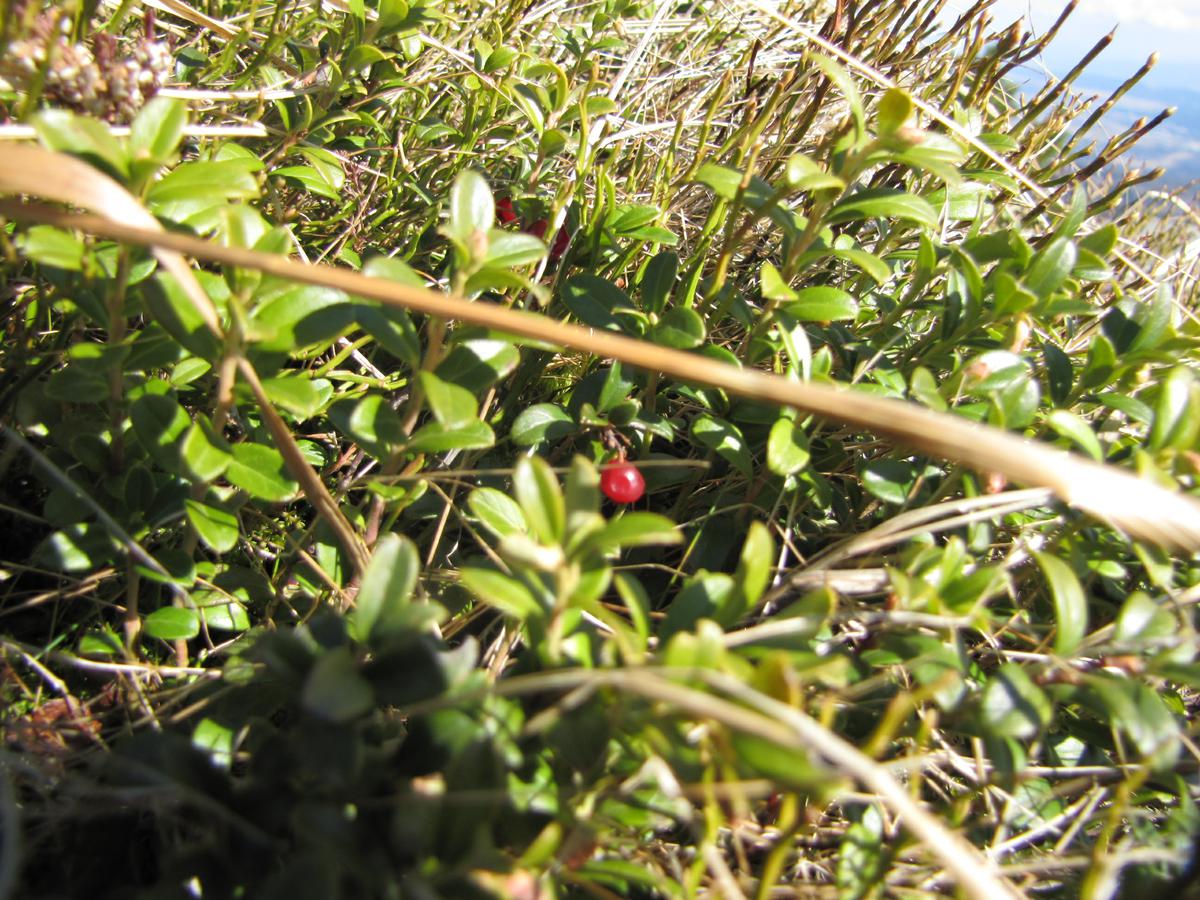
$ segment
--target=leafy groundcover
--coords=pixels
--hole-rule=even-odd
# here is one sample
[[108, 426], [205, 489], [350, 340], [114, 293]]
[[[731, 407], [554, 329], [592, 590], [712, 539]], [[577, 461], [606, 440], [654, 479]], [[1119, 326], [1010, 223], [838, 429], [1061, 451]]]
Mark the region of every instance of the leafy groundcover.
[[1051, 38], [992, 21], [983, 2], [956, 18], [939, 2], [567, 2], [67, 3], [6, 2], [0, 20], [0, 312], [0, 641], [4, 710], [0, 728], [0, 896], [129, 898], [642, 898], [1183, 896], [1197, 812], [1195, 605], [1200, 598], [1197, 216], [1187, 195], [1137, 194], [1148, 179], [1122, 159], [1165, 115], [1106, 132], [1103, 114], [1151, 65], [1107, 98], [1076, 90], [1090, 55], [1062, 80], [1030, 81], [1028, 68]]

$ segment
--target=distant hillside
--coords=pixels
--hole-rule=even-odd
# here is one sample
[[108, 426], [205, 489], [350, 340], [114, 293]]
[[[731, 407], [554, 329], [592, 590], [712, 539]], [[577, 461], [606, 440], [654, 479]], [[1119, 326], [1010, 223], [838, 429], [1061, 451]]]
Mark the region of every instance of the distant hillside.
[[[1200, 180], [1200, 90], [1165, 87], [1156, 87], [1145, 91], [1133, 90], [1113, 109], [1102, 126], [1105, 134], [1116, 133], [1140, 117], [1151, 118], [1166, 108], [1175, 107], [1177, 112], [1172, 117], [1143, 138], [1125, 161], [1126, 165], [1149, 169], [1161, 166], [1167, 170], [1163, 178], [1153, 186], [1164, 188], [1178, 188]], [[1121, 83], [1115, 78], [1110, 82], [1102, 77], [1090, 77], [1082, 89], [1105, 96]]]

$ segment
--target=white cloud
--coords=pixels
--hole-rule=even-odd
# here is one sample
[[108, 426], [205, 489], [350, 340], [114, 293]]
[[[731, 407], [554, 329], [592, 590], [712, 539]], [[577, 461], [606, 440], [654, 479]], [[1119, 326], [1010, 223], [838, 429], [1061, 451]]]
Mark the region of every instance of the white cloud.
[[[1072, 19], [1077, 29], [1091, 16], [1106, 20], [1096, 27], [1110, 27], [1115, 23], [1149, 29], [1161, 29], [1172, 32], [1200, 30], [1200, 0], [1081, 0], [1077, 11]], [[997, 0], [991, 10], [993, 16], [999, 23], [1024, 14], [1041, 30], [1054, 21], [1065, 4], [1065, 0]], [[954, 14], [961, 12], [972, 4], [967, 0], [953, 0], [949, 5]]]
[[1200, 30], [1200, 0], [1083, 0], [1078, 11], [1082, 12], [1110, 16], [1120, 22], [1133, 23], [1159, 28], [1177, 30]]

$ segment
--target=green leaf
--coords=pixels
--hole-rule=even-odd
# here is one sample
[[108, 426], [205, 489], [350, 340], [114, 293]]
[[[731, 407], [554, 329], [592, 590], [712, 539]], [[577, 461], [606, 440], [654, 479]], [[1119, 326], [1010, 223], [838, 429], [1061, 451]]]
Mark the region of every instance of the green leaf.
[[1015, 315], [1036, 306], [1038, 297], [1024, 289], [1012, 275], [1004, 271], [997, 271], [993, 277], [994, 289], [994, 311], [997, 316]]
[[368, 277], [384, 279], [412, 287], [422, 288], [426, 287], [426, 282], [414, 269], [401, 259], [390, 256], [373, 256], [364, 263], [361, 273]]
[[1093, 430], [1081, 418], [1066, 410], [1059, 409], [1052, 412], [1046, 417], [1046, 422], [1055, 432], [1073, 442], [1095, 460], [1099, 462], [1103, 460], [1103, 450]]
[[875, 218], [894, 219], [909, 221], [932, 229], [936, 227], [938, 219], [936, 211], [927, 201], [918, 196], [890, 188], [874, 188], [860, 191], [836, 204], [825, 219], [828, 224]]
[[993, 190], [990, 186], [972, 181], [966, 181], [955, 184], [950, 184], [944, 190], [940, 190], [929, 195], [929, 199], [940, 209], [947, 220], [955, 222], [967, 222], [990, 214], [994, 207], [988, 202]]
[[460, 577], [463, 584], [480, 601], [519, 621], [541, 614], [541, 608], [534, 596], [524, 585], [514, 579], [495, 570], [469, 567], [460, 569]]
[[545, 545], [550, 546], [561, 543], [564, 535], [565, 519], [565, 504], [559, 483], [548, 463], [540, 457], [522, 457], [517, 463], [513, 476], [514, 493], [536, 540]]
[[206, 626], [213, 629], [236, 632], [248, 631], [251, 625], [246, 609], [240, 602], [218, 591], [198, 591], [192, 595], [198, 611]]
[[1183, 366], [1174, 366], [1160, 383], [1153, 424], [1146, 444], [1151, 451], [1169, 448], [1180, 450], [1189, 449], [1195, 444], [1200, 428], [1200, 388], [1191, 370]]
[[1114, 643], [1128, 645], [1137, 643], [1161, 641], [1179, 634], [1179, 624], [1177, 618], [1143, 592], [1135, 591], [1126, 600], [1115, 623], [1114, 636]]
[[299, 485], [288, 476], [282, 455], [272, 447], [248, 441], [233, 445], [233, 457], [225, 473], [226, 479], [232, 484], [244, 490], [255, 498], [271, 502], [281, 502], [292, 499]]
[[272, 170], [271, 175], [296, 183], [308, 192], [335, 201], [342, 200], [341, 185], [332, 182], [327, 171], [313, 166], [294, 165], [282, 167]]
[[919, 366], [913, 370], [910, 382], [910, 393], [924, 405], [938, 411], [946, 411], [947, 403], [940, 393], [935, 378], [928, 369]]
[[1084, 366], [1079, 381], [1082, 387], [1090, 389], [1106, 386], [1112, 381], [1117, 362], [1117, 356], [1113, 344], [1103, 334], [1095, 335], [1091, 340]]
[[520, 56], [519, 51], [509, 47], [502, 47], [495, 48], [487, 57], [483, 66], [484, 72], [494, 72], [507, 67]]
[[221, 476], [226, 470], [232, 460], [232, 449], [223, 437], [214, 432], [206, 417], [202, 416], [188, 428], [179, 450], [184, 467], [197, 482], [209, 482]]
[[1077, 248], [1077, 260], [1071, 274], [1073, 278], [1085, 281], [1105, 281], [1114, 277], [1114, 273], [1111, 267], [1100, 257], [1083, 248]]
[[434, 371], [437, 376], [446, 382], [457, 385], [477, 394], [506, 377], [515, 369], [520, 360], [519, 351], [510, 342], [494, 338], [481, 338], [457, 341]]
[[877, 284], [882, 285], [891, 277], [891, 268], [884, 260], [872, 253], [858, 248], [845, 248], [831, 247], [807, 252], [801, 256], [799, 263], [801, 269], [820, 259], [831, 257], [854, 264], [873, 279]]
[[763, 263], [760, 269], [760, 287], [762, 295], [765, 299], [777, 301], [795, 301], [799, 295], [783, 279], [777, 268], [769, 261]]
[[484, 487], [473, 490], [468, 496], [467, 503], [472, 514], [495, 536], [501, 538], [513, 535], [527, 533], [529, 526], [520, 506], [506, 494], [494, 488]]
[[516, 445], [524, 447], [533, 446], [544, 441], [557, 441], [574, 433], [577, 429], [575, 422], [568, 413], [555, 403], [541, 403], [527, 408], [520, 413], [514, 421], [510, 433], [510, 437]]
[[418, 376], [428, 404], [438, 422], [448, 429], [457, 429], [477, 422], [478, 404], [474, 395], [469, 391], [455, 384], [448, 383], [430, 372], [420, 372]]
[[360, 303], [355, 305], [354, 318], [358, 325], [388, 352], [412, 369], [418, 369], [421, 359], [421, 346], [420, 341], [410, 319], [404, 310], [389, 306], [385, 307], [376, 307]]
[[1066, 657], [1071, 656], [1079, 646], [1087, 632], [1089, 614], [1087, 601], [1080, 583], [1073, 569], [1063, 560], [1052, 554], [1034, 551], [1033, 555], [1047, 580], [1054, 605], [1056, 629], [1055, 642], [1055, 654]]
[[810, 791], [830, 786], [831, 779], [826, 769], [815, 767], [806, 753], [745, 732], [731, 731], [730, 741], [739, 767], [748, 768], [751, 773], [770, 779], [778, 784]]
[[262, 379], [262, 385], [267, 396], [273, 403], [304, 420], [317, 415], [333, 396], [333, 384], [326, 379], [320, 378], [315, 379], [302, 376], [283, 376]]
[[604, 554], [627, 547], [676, 544], [682, 542], [682, 534], [671, 520], [661, 515], [648, 512], [626, 512], [618, 518], [610, 520], [599, 530], [590, 536], [584, 544], [584, 550]]
[[1050, 394], [1055, 403], [1061, 404], [1065, 402], [1070, 395], [1074, 374], [1070, 359], [1060, 348], [1046, 341], [1042, 346], [1043, 361], [1045, 366]]
[[369, 394], [356, 401], [348, 399], [336, 402], [329, 409], [328, 416], [338, 431], [360, 445], [376, 458], [386, 458], [406, 440], [399, 417], [391, 407], [386, 397], [380, 394]]
[[702, 344], [706, 336], [706, 331], [703, 318], [691, 308], [677, 307], [666, 311], [655, 325], [648, 336], [649, 340], [662, 346], [685, 350], [692, 349]]
[[491, 427], [476, 418], [462, 425], [450, 426], [437, 422], [427, 424], [421, 427], [404, 445], [406, 451], [412, 453], [444, 453], [454, 450], [485, 449], [494, 445], [495, 437]]
[[[359, 325], [384, 346], [386, 350], [415, 370], [419, 365], [421, 357], [420, 341], [406, 311], [390, 305], [384, 306], [364, 302], [357, 305], [356, 318]], [[380, 278], [411, 287], [424, 288], [426, 284], [425, 280], [403, 261], [394, 257], [374, 256], [363, 265], [363, 274], [372, 278]]]
[[649, 313], [661, 313], [665, 308], [673, 289], [678, 272], [679, 258], [677, 254], [671, 251], [663, 251], [652, 258], [647, 264], [640, 283], [642, 309]]
[[483, 175], [473, 170], [465, 170], [458, 175], [452, 187], [447, 233], [466, 244], [475, 232], [489, 233], [495, 220], [495, 210], [492, 194]]
[[989, 421], [997, 427], [1017, 429], [1026, 427], [1032, 422], [1040, 402], [1040, 388], [1037, 382], [1030, 378], [1024, 378], [1018, 382], [995, 393], [993, 397], [994, 407], [989, 413]]
[[1039, 734], [1051, 721], [1053, 710], [1050, 702], [1042, 690], [1031, 680], [1022, 667], [1013, 663], [1004, 663], [989, 678], [983, 692], [980, 703], [981, 714], [985, 725], [991, 733], [998, 737], [1028, 740]]
[[630, 620], [643, 646], [650, 633], [650, 616], [652, 604], [646, 590], [639, 581], [630, 574], [618, 572], [613, 579], [618, 595], [630, 614]]
[[796, 301], [785, 304], [784, 309], [791, 316], [800, 321], [830, 322], [840, 320], [853, 320], [858, 314], [858, 304], [854, 297], [842, 289], [831, 286], [815, 286], [802, 289], [796, 293]]
[[180, 101], [164, 97], [154, 97], [142, 107], [131, 124], [128, 146], [133, 161], [146, 160], [158, 165], [165, 165], [171, 161], [183, 136], [188, 114], [186, 104]]
[[743, 606], [739, 616], [750, 610], [759, 600], [770, 582], [775, 563], [775, 545], [770, 530], [763, 522], [757, 520], [751, 523], [734, 576], [735, 583], [742, 596]]
[[370, 684], [359, 672], [349, 648], [338, 647], [324, 652], [309, 672], [301, 693], [301, 702], [307, 711], [320, 718], [336, 724], [346, 724], [370, 711], [376, 701]]
[[172, 398], [164, 395], [146, 394], [136, 400], [129, 411], [134, 432], [140, 443], [160, 466], [168, 471], [176, 471], [179, 466], [180, 440], [192, 424], [186, 411]]
[[610, 282], [590, 274], [581, 274], [570, 277], [562, 286], [562, 300], [575, 317], [584, 324], [597, 328], [622, 330], [621, 323], [615, 314], [617, 310], [632, 310], [633, 306], [625, 293]]
[[838, 849], [836, 874], [837, 900], [876, 900], [884, 895], [890, 859], [890, 854], [884, 843], [884, 825], [882, 816], [874, 803], [866, 806], [845, 831]]
[[565, 531], [571, 544], [581, 541], [604, 521], [599, 515], [601, 500], [600, 482], [601, 478], [599, 470], [589, 459], [577, 454], [572, 458], [565, 481], [564, 500], [566, 515]]
[[832, 189], [840, 191], [845, 188], [845, 181], [828, 172], [812, 159], [802, 154], [794, 154], [788, 157], [785, 169], [785, 178], [789, 187], [801, 191], [814, 191]]
[[1116, 226], [1112, 224], [1107, 224], [1084, 236], [1077, 241], [1079, 248], [1086, 250], [1103, 258], [1110, 254], [1119, 240], [1119, 232]]
[[86, 656], [118, 657], [123, 655], [124, 648], [120, 639], [108, 626], [103, 626], [99, 630], [87, 633], [80, 638], [78, 649], [79, 655]]
[[211, 371], [212, 366], [210, 362], [193, 356], [181, 360], [174, 366], [169, 379], [172, 386], [177, 388], [186, 386]]
[[110, 389], [107, 381], [97, 367], [76, 363], [52, 373], [45, 386], [45, 396], [64, 403], [78, 404], [103, 402], [109, 397]]
[[712, 573], [703, 570], [689, 579], [668, 607], [666, 616], [659, 629], [660, 644], [666, 641], [677, 632], [691, 630], [703, 619], [713, 619], [724, 627], [731, 627], [736, 618], [725, 613], [740, 606], [740, 594], [732, 577], [724, 573]]
[[877, 498], [896, 505], [903, 505], [907, 503], [911, 492], [915, 486], [918, 473], [916, 466], [909, 462], [892, 459], [877, 459], [864, 464], [861, 475], [864, 488]]
[[81, 271], [85, 249], [83, 241], [71, 233], [50, 226], [34, 225], [18, 236], [17, 243], [20, 249], [27, 257], [40, 265], [58, 268], [70, 271]]
[[72, 525], [50, 535], [37, 548], [33, 556], [36, 562], [58, 571], [81, 572], [97, 569], [112, 560], [118, 547], [106, 530], [95, 522]]
[[861, 98], [851, 74], [836, 61], [820, 52], [815, 51], [806, 55], [807, 60], [821, 70], [841, 92], [848, 103], [858, 137], [866, 132], [865, 118]]
[[1170, 285], [1166, 283], [1161, 283], [1149, 301], [1137, 304], [1132, 317], [1133, 321], [1138, 327], [1138, 331], [1128, 348], [1128, 352], [1135, 353], [1155, 350], [1170, 333], [1172, 319], [1175, 308], [1175, 301]]
[[185, 201], [199, 201], [210, 207], [236, 200], [252, 200], [259, 196], [258, 182], [242, 160], [225, 160], [207, 160], [187, 162], [178, 166], [152, 185], [147, 198], [151, 204], [164, 204]]
[[129, 174], [128, 160], [124, 149], [104, 123], [60, 109], [49, 109], [33, 115], [30, 120], [42, 144], [50, 149], [84, 158], [122, 180]]
[[1097, 395], [1097, 399], [1106, 406], [1119, 412], [1132, 421], [1147, 425], [1153, 424], [1154, 412], [1147, 404], [1138, 399], [1124, 394], [1110, 393], [1102, 393]]
[[808, 464], [810, 457], [809, 447], [806, 433], [801, 425], [793, 419], [782, 415], [772, 426], [767, 439], [767, 468], [774, 474], [781, 476], [791, 475], [804, 469]]
[[779, 336], [786, 350], [789, 372], [794, 377], [806, 381], [811, 378], [813, 356], [811, 344], [806, 327], [786, 309], [778, 309], [774, 316]]
[[622, 366], [619, 361], [614, 361], [610, 367], [602, 372], [603, 381], [595, 403], [596, 409], [602, 413], [608, 413], [627, 401], [634, 386], [633, 381], [624, 376]]
[[[222, 349], [217, 339], [209, 329], [203, 317], [172, 275], [160, 271], [140, 286], [142, 297], [148, 310], [167, 333], [193, 355], [211, 361], [219, 357]], [[201, 283], [208, 287], [201, 278]]]
[[972, 359], [964, 368], [964, 388], [973, 396], [984, 396], [1019, 385], [1029, 380], [1029, 368], [1027, 362], [1019, 355], [1006, 350], [991, 350], [980, 354]]
[[180, 548], [159, 548], [156, 552], [156, 567], [139, 563], [135, 565], [135, 570], [145, 579], [162, 584], [171, 584], [186, 588], [192, 587], [196, 580], [196, 567], [191, 555]]
[[[372, 44], [360, 44], [352, 48], [344, 59], [343, 68], [347, 74], [366, 72], [372, 66], [387, 59], [391, 53], [385, 53]], [[363, 0], [349, 0], [350, 13], [362, 22], [365, 12]]]
[[239, 523], [235, 514], [224, 509], [192, 499], [184, 499], [184, 506], [188, 520], [202, 541], [213, 550], [219, 553], [227, 552], [236, 546], [239, 535]]
[[142, 630], [148, 637], [171, 641], [188, 639], [198, 636], [200, 629], [200, 619], [195, 609], [175, 607], [163, 607], [151, 613], [143, 619]]
[[[693, 180], [707, 186], [723, 199], [732, 201], [737, 197], [744, 175], [737, 170], [726, 166], [705, 162], [697, 171]], [[742, 195], [742, 200], [748, 208], [760, 212], [767, 204], [773, 193], [771, 186], [758, 176], [753, 176]]]
[[703, 413], [693, 421], [691, 427], [691, 436], [697, 443], [712, 451], [735, 467], [743, 475], [750, 477], [752, 473], [752, 457], [741, 432], [737, 427], [726, 421]]
[[1157, 692], [1146, 684], [1127, 678], [1120, 678], [1104, 673], [1084, 677], [1088, 693], [1099, 708], [1098, 712], [1102, 720], [1127, 735], [1138, 752], [1156, 770], [1166, 770], [1175, 765], [1180, 753], [1180, 724], [1166, 707]]
[[278, 289], [253, 312], [250, 329], [254, 349], [278, 353], [291, 353], [301, 348], [324, 343], [331, 340], [354, 323], [358, 309], [342, 291], [311, 285], [289, 284]]
[[483, 262], [484, 266], [504, 269], [534, 263], [546, 255], [548, 251], [543, 241], [534, 235], [521, 232], [513, 232], [492, 228], [489, 235], [488, 250]]
[[1064, 237], [1058, 237], [1051, 241], [1044, 249], [1037, 253], [1023, 279], [1025, 286], [1043, 301], [1061, 286], [1071, 274], [1076, 262], [1076, 249], [1073, 241]]
[[357, 641], [366, 642], [387, 632], [390, 620], [401, 620], [399, 610], [410, 603], [420, 569], [417, 548], [409, 538], [389, 532], [381, 537], [375, 546], [371, 559], [363, 575], [353, 612], [348, 617], [351, 634]]

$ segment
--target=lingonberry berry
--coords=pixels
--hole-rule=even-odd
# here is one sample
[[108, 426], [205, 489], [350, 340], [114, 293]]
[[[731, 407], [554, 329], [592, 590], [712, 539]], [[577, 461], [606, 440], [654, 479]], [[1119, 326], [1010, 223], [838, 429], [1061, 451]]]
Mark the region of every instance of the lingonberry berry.
[[601, 489], [608, 498], [617, 503], [633, 503], [641, 498], [645, 490], [644, 479], [639, 470], [625, 461], [617, 461], [603, 467], [601, 475]]
[[516, 221], [518, 218], [510, 198], [502, 198], [495, 203], [497, 218], [501, 225], [508, 225]]

